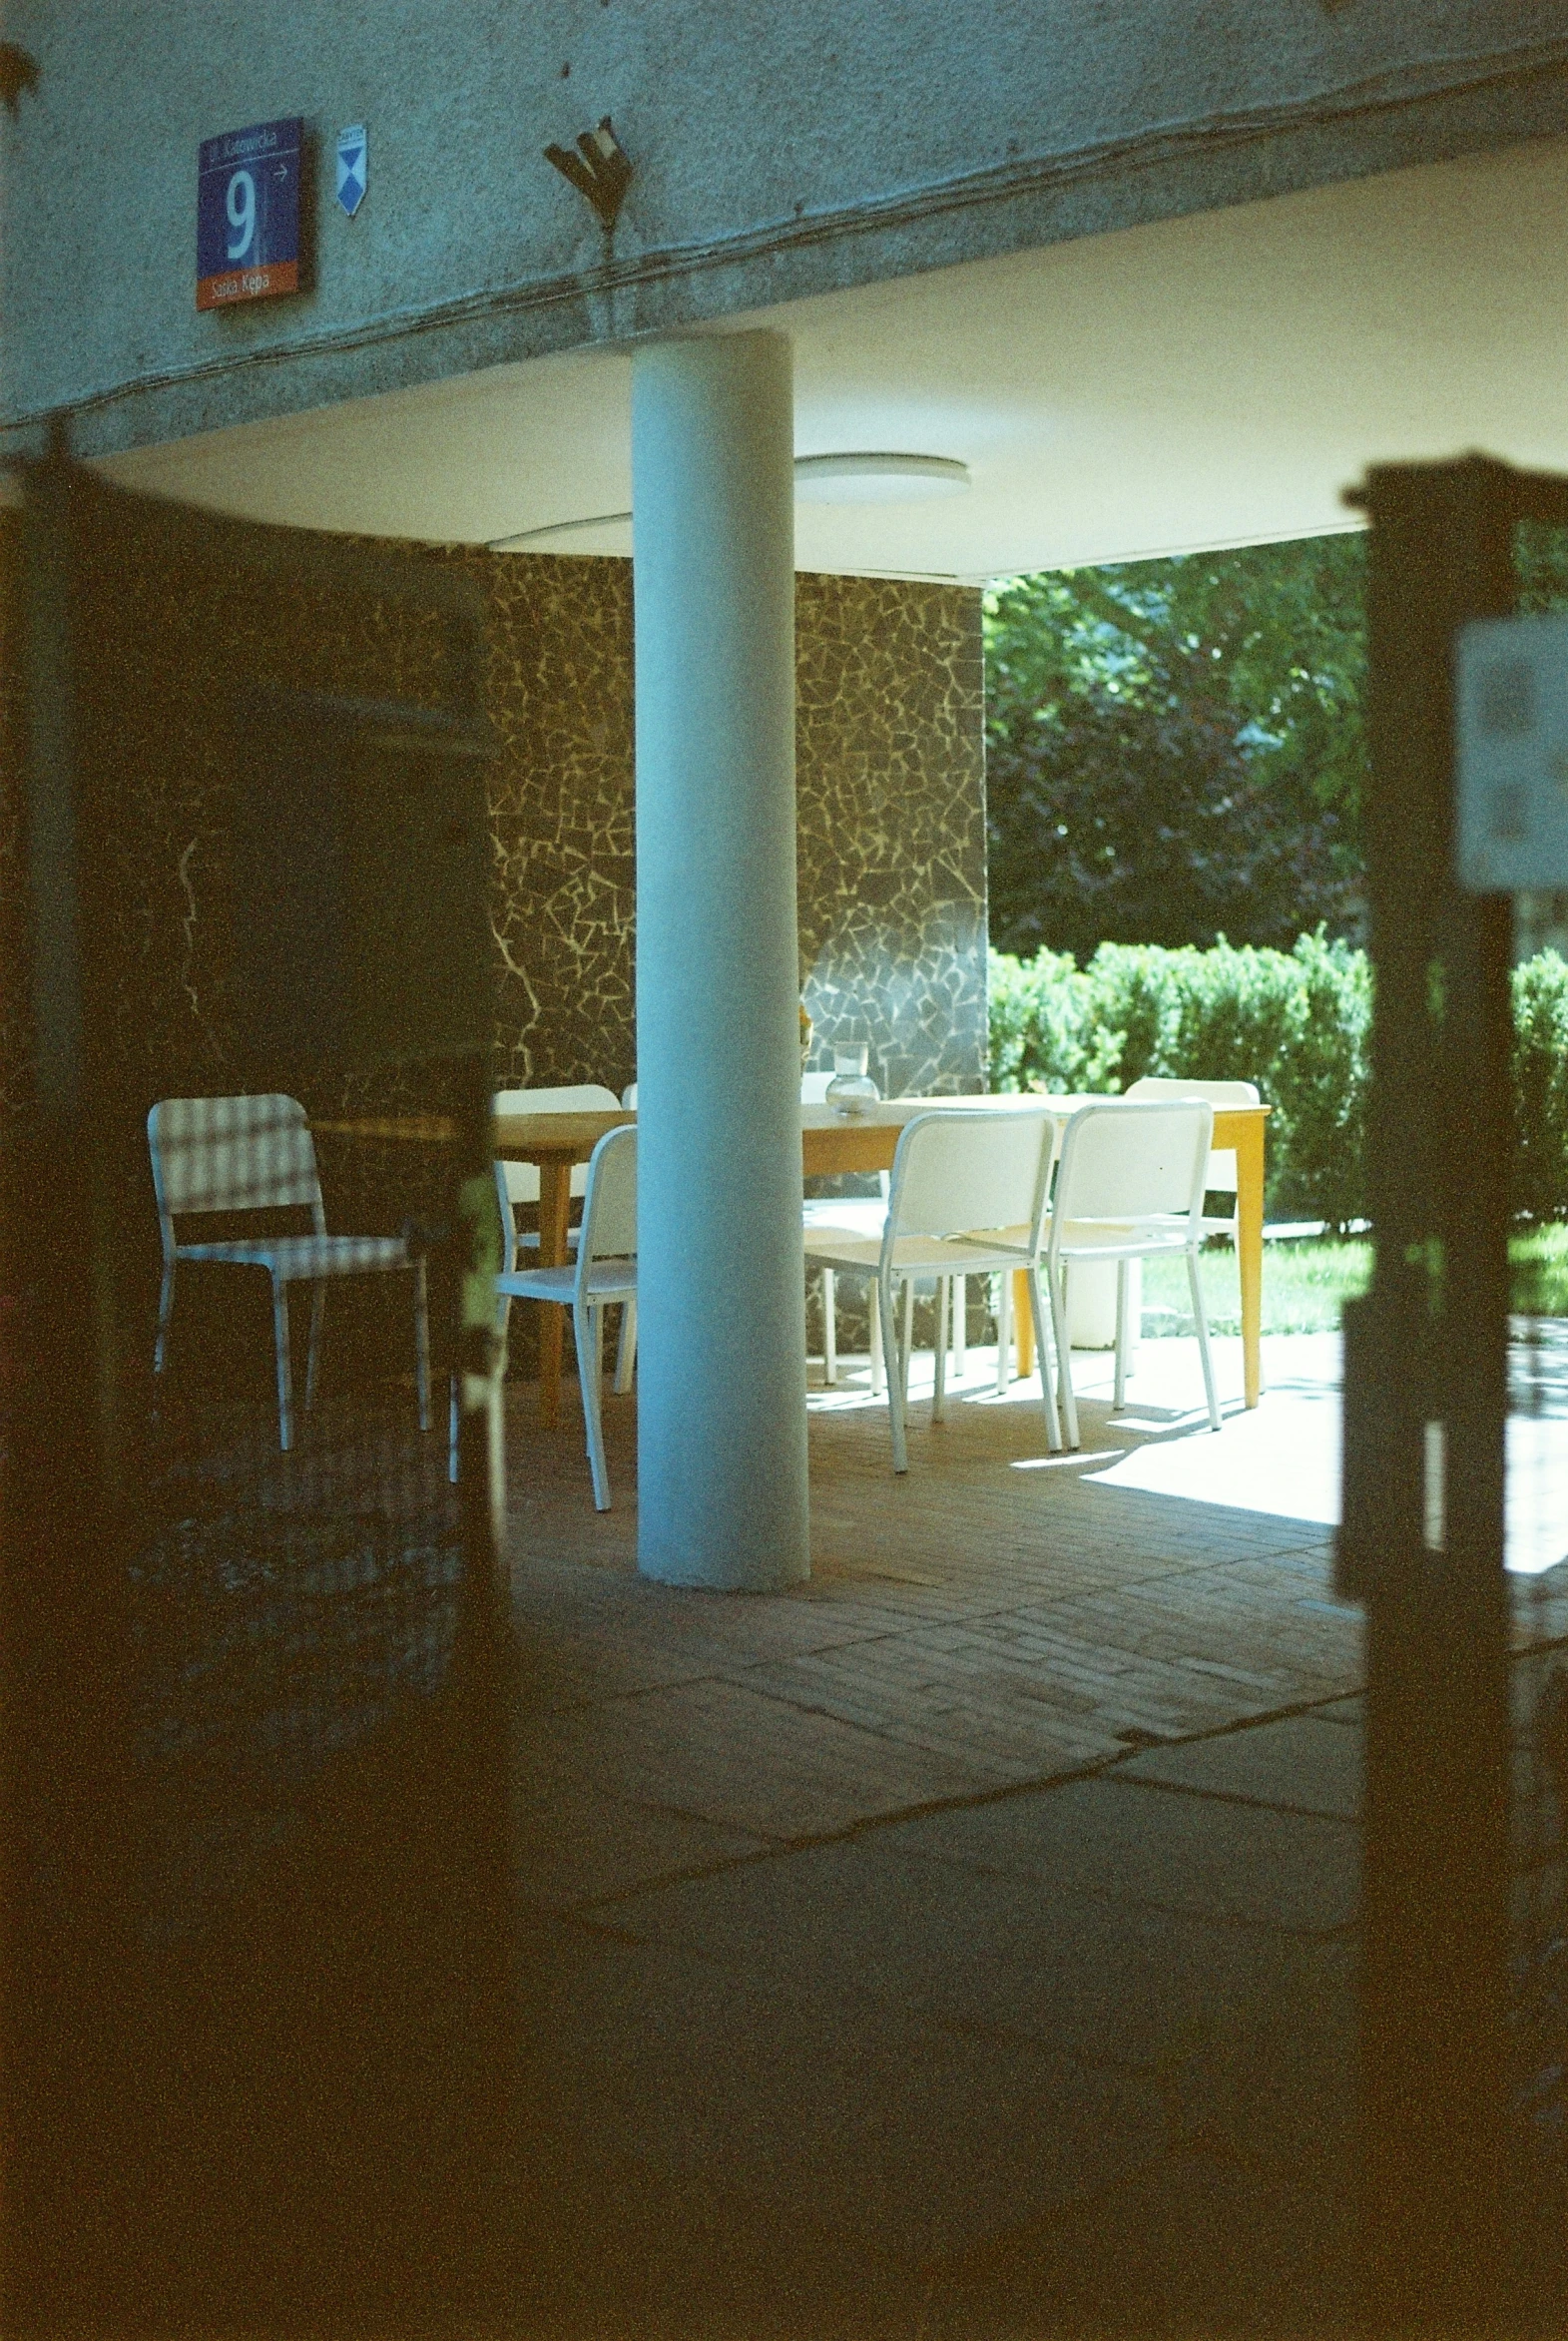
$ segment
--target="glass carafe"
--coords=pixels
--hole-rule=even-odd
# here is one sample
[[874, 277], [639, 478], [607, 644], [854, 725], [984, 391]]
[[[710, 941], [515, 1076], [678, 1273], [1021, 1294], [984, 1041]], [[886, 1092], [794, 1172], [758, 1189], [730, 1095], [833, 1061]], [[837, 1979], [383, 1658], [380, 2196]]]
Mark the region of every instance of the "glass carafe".
[[857, 1117], [880, 1098], [878, 1087], [867, 1071], [868, 1044], [861, 1042], [833, 1044], [833, 1076], [826, 1088], [826, 1101], [837, 1114], [846, 1118]]

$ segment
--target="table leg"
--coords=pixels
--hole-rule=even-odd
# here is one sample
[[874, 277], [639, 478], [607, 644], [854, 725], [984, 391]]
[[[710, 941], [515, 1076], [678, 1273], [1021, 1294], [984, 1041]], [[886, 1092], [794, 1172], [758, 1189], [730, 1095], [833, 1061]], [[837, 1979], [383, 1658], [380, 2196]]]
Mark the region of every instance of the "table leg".
[[1034, 1363], [1034, 1336], [1029, 1277], [1025, 1271], [1015, 1271], [1014, 1278], [1012, 1318], [1016, 1352], [1018, 1379], [1025, 1380], [1032, 1374]]
[[[540, 1163], [539, 1258], [541, 1267], [566, 1265], [569, 1257], [567, 1238], [570, 1202], [571, 1166], [567, 1161], [547, 1160]], [[549, 1430], [557, 1427], [560, 1419], [560, 1390], [564, 1311], [551, 1302], [538, 1303], [538, 1352], [541, 1425]]]
[[1265, 1157], [1265, 1123], [1259, 1115], [1237, 1126], [1234, 1141], [1238, 1180], [1238, 1247], [1244, 1363], [1245, 1407], [1257, 1408], [1261, 1393], [1261, 1340]]

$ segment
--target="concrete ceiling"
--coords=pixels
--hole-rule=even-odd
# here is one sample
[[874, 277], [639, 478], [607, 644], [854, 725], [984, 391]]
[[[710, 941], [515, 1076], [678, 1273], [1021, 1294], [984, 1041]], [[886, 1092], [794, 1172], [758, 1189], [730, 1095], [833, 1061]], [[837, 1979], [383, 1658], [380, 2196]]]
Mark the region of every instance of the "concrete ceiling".
[[[1371, 460], [1444, 456], [1475, 446], [1524, 464], [1568, 469], [1568, 143], [1556, 139], [835, 293], [726, 321], [787, 330], [795, 352], [797, 453], [890, 450], [960, 459], [971, 468], [969, 492], [906, 504], [798, 504], [798, 568], [965, 579], [1320, 532], [1348, 524], [1339, 493]], [[571, 527], [630, 507], [630, 351], [625, 344], [527, 363], [107, 458], [102, 468], [122, 481], [256, 518], [404, 538], [481, 542], [564, 528], [538, 550], [626, 553], [627, 526]]]

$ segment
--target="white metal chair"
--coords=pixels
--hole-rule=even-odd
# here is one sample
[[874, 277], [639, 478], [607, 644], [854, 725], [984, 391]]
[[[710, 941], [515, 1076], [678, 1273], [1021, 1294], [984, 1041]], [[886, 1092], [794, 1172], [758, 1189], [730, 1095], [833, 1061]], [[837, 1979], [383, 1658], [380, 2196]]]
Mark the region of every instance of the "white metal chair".
[[[1211, 1081], [1145, 1076], [1131, 1084], [1125, 1094], [1130, 1100], [1204, 1099], [1214, 1107], [1257, 1106], [1261, 1101], [1258, 1086], [1245, 1080]], [[1238, 1184], [1237, 1158], [1234, 1148], [1211, 1150], [1205, 1177], [1205, 1190], [1237, 1196]], [[1239, 1241], [1235, 1202], [1230, 1218], [1205, 1216], [1205, 1234], [1227, 1234], [1235, 1245]]]
[[[178, 1264], [195, 1262], [262, 1269], [271, 1280], [280, 1447], [286, 1453], [293, 1443], [293, 1419], [286, 1290], [291, 1283], [309, 1282], [312, 1294], [304, 1405], [307, 1412], [314, 1396], [327, 1278], [409, 1269], [414, 1279], [415, 1358], [420, 1430], [429, 1429], [427, 1286], [424, 1260], [410, 1254], [402, 1237], [328, 1234], [313, 1145], [302, 1105], [284, 1094], [162, 1099], [148, 1114], [148, 1137], [164, 1257], [154, 1372], [165, 1368]], [[290, 1208], [309, 1211], [312, 1234], [181, 1244], [175, 1219], [194, 1212], [222, 1214]]]
[[[575, 1265], [517, 1268], [517, 1234], [502, 1163], [496, 1166], [503, 1235], [503, 1272], [497, 1277], [498, 1333], [504, 1337], [512, 1299], [531, 1299], [571, 1309], [596, 1509], [609, 1510], [611, 1501], [602, 1431], [601, 1400], [603, 1315], [611, 1303], [634, 1306], [637, 1286], [636, 1128], [622, 1125], [599, 1140], [588, 1163], [583, 1216]], [[614, 1385], [619, 1393], [630, 1386], [631, 1355], [624, 1343]]]
[[[587, 1112], [619, 1109], [616, 1094], [603, 1084], [586, 1083], [556, 1087], [506, 1089], [495, 1093], [491, 1108], [496, 1115]], [[509, 1162], [501, 1165], [511, 1206], [538, 1205], [540, 1198], [540, 1176], [537, 1164]], [[570, 1195], [580, 1200], [586, 1192], [587, 1164], [573, 1165], [570, 1178]], [[524, 1229], [516, 1238], [520, 1249], [538, 1251], [538, 1233]], [[575, 1248], [577, 1229], [568, 1229], [568, 1243]]]
[[[812, 1198], [802, 1205], [802, 1223], [808, 1260], [818, 1262], [814, 1239], [823, 1234], [829, 1243], [841, 1237], [879, 1241], [885, 1219], [889, 1174], [879, 1173], [880, 1198]], [[836, 1308], [835, 1278], [833, 1268], [819, 1262], [823, 1315], [823, 1382], [830, 1388], [837, 1383]], [[869, 1338], [872, 1395], [880, 1395], [882, 1379], [875, 1287], [869, 1293]], [[830, 1071], [803, 1072], [800, 1082], [801, 1105], [825, 1104], [827, 1088], [834, 1076]]]
[[1067, 1123], [1056, 1180], [1044, 1260], [1057, 1353], [1063, 1415], [1070, 1448], [1080, 1444], [1066, 1323], [1065, 1272], [1074, 1261], [1115, 1261], [1118, 1265], [1117, 1326], [1114, 1404], [1124, 1401], [1128, 1321], [1128, 1262], [1174, 1251], [1186, 1257], [1211, 1428], [1221, 1428], [1199, 1266], [1205, 1187], [1212, 1146], [1213, 1106], [1206, 1100], [1116, 1100], [1085, 1106]]
[[[1038, 1273], [1055, 1140], [1053, 1117], [1013, 1110], [935, 1111], [919, 1114], [905, 1125], [895, 1152], [885, 1224], [879, 1242], [847, 1235], [835, 1241], [824, 1228], [812, 1238], [812, 1256], [837, 1270], [874, 1280], [887, 1386], [895, 1472], [907, 1469], [905, 1431], [910, 1301], [914, 1279], [936, 1278], [939, 1294], [932, 1421], [944, 1419], [948, 1289], [954, 1276], [1027, 1271], [1041, 1367], [1041, 1386], [1050, 1446], [1061, 1446]], [[894, 1310], [902, 1287], [904, 1331], [899, 1343]]]

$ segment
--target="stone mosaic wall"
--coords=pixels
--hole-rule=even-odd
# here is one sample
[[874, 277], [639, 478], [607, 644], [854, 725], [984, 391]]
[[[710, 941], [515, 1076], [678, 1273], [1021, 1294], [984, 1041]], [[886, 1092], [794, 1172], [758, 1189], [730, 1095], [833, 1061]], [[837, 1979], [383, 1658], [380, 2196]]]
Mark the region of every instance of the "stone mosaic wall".
[[815, 1024], [811, 1063], [828, 1067], [834, 1038], [866, 1040], [871, 1072], [885, 1095], [959, 1093], [983, 1089], [986, 1043], [983, 666], [978, 592], [882, 580], [803, 575], [797, 582], [797, 806], [799, 922], [803, 996]]
[[[834, 1037], [865, 1039], [883, 1093], [949, 1093], [982, 1088], [985, 1044], [985, 900], [982, 660], [978, 594], [968, 590], [832, 576], [800, 576], [796, 596], [798, 887], [802, 992], [815, 1025], [811, 1064], [828, 1067]], [[519, 1086], [599, 1079], [618, 1091], [635, 1075], [632, 588], [630, 563], [615, 559], [456, 555], [484, 583], [491, 609], [491, 706], [504, 744], [492, 788], [498, 985], [498, 1078]]]
[[[811, 1062], [827, 1066], [834, 1036], [865, 1038], [883, 1093], [959, 1091], [983, 1086], [985, 1034], [983, 717], [978, 595], [972, 591], [877, 580], [802, 576], [797, 590], [799, 898], [802, 991], [816, 1027]], [[632, 592], [628, 561], [444, 553], [481, 587], [489, 609], [489, 702], [502, 747], [491, 778], [497, 1081], [508, 1086], [598, 1080], [618, 1091], [635, 1075], [635, 922]], [[117, 1019], [152, 1095], [232, 1081], [227, 958], [232, 927], [221, 813], [188, 766], [151, 762], [149, 786], [105, 851], [117, 872], [125, 991]], [[9, 948], [0, 1022], [0, 1099], [16, 1098], [23, 1075], [15, 952]], [[0, 776], [0, 855], [7, 911], [16, 909], [14, 800]], [[354, 622], [345, 620], [341, 645], [322, 640], [316, 611], [311, 663], [352, 659]]]
[[497, 952], [496, 1078], [498, 1086], [548, 1086], [597, 1080], [619, 1093], [635, 1076], [635, 941], [633, 620], [630, 562], [472, 553], [452, 555], [485, 591], [489, 609], [489, 705], [501, 745], [490, 786], [493, 880], [491, 914]]

